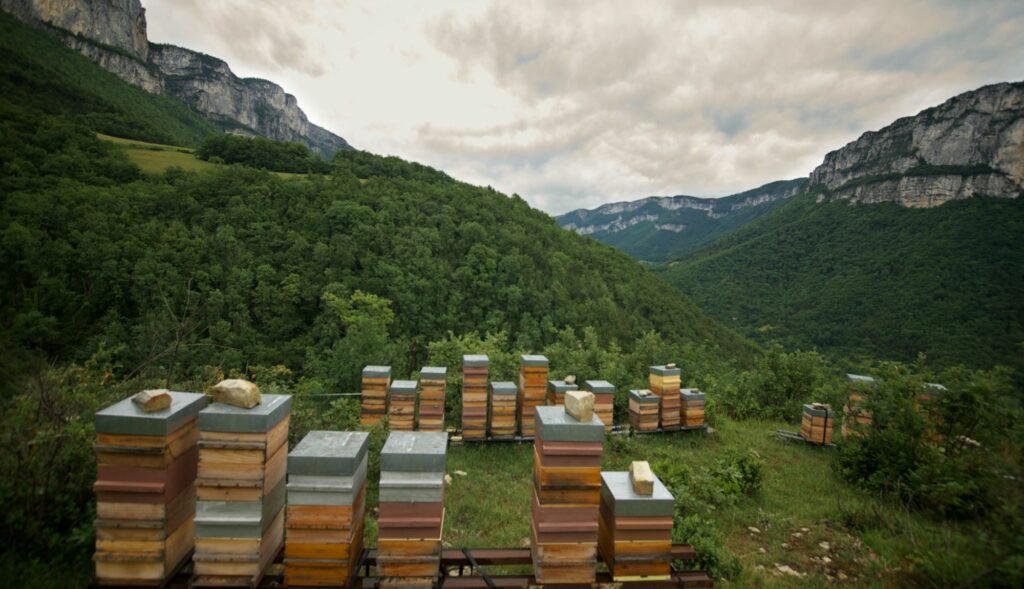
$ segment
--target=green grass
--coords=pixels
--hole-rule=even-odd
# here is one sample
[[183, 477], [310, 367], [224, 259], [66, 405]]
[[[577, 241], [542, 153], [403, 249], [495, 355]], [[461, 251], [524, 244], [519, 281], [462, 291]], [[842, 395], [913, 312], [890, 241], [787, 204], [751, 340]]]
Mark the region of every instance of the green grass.
[[[122, 148], [130, 160], [138, 166], [143, 172], [151, 174], [161, 174], [171, 167], [179, 167], [188, 171], [203, 171], [217, 169], [220, 165], [199, 159], [194, 153], [194, 149], [179, 146], [167, 145], [123, 138], [97, 133], [99, 139], [113, 143]], [[305, 174], [278, 172], [272, 172], [283, 179], [303, 178]]]

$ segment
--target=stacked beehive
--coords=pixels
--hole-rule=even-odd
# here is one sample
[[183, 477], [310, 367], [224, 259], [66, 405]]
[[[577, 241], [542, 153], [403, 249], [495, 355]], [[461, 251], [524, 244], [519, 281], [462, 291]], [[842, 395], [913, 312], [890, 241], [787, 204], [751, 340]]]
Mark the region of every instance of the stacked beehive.
[[595, 412], [604, 424], [606, 431], [611, 431], [614, 424], [613, 416], [614, 412], [614, 402], [615, 386], [604, 380], [587, 380], [585, 383], [586, 389], [594, 394]]
[[656, 476], [651, 473], [652, 485], [636, 486], [630, 472], [602, 472], [599, 545], [602, 557], [615, 581], [665, 580], [670, 578], [672, 557], [671, 553], [673, 520], [675, 502], [672, 495]]
[[489, 358], [485, 355], [463, 355], [462, 429], [463, 439], [485, 439], [487, 434], [488, 392]]
[[444, 422], [446, 383], [446, 367], [424, 367], [420, 372], [420, 391], [418, 425], [418, 430], [425, 431], [439, 432], [444, 430]]
[[547, 405], [559, 405], [563, 404], [564, 398], [564, 394], [568, 391], [573, 391], [578, 390], [578, 385], [574, 383], [569, 383], [563, 380], [548, 380]]
[[593, 583], [595, 578], [601, 459], [605, 431], [600, 419], [591, 412], [589, 419], [579, 420], [568, 414], [563, 406], [537, 407], [535, 414], [535, 436], [534, 487], [532, 502], [531, 549], [536, 579], [541, 583]]
[[506, 439], [516, 437], [516, 419], [517, 397], [518, 390], [515, 383], [507, 381], [490, 382], [490, 399], [489, 426], [490, 434], [493, 438]]
[[645, 390], [630, 390], [628, 394], [629, 402], [629, 422], [632, 428], [637, 431], [654, 431], [658, 429], [660, 406], [660, 398], [649, 390]]
[[196, 415], [206, 404], [207, 400], [204, 394], [171, 392], [171, 406], [148, 414], [128, 398], [95, 414], [97, 478], [94, 488], [97, 494], [96, 545], [95, 562], [97, 583], [101, 585], [133, 585], [158, 584], [174, 571], [194, 546], [195, 486], [198, 459]]
[[194, 586], [246, 586], [258, 581], [283, 544], [286, 493], [287, 443], [292, 397], [287, 395], [263, 395], [260, 404], [248, 409], [214, 402], [199, 413], [199, 464], [197, 482], [196, 544], [194, 556]]
[[413, 431], [415, 427], [415, 417], [417, 401], [417, 381], [409, 380], [396, 380], [391, 383], [389, 391], [388, 428], [393, 431]]
[[371, 366], [364, 367], [362, 374], [361, 391], [361, 407], [360, 422], [364, 425], [375, 425], [381, 421], [387, 413], [388, 392], [391, 381], [391, 366]]
[[666, 366], [651, 366], [649, 374], [650, 390], [659, 397], [659, 422], [661, 427], [667, 429], [677, 428], [680, 424], [680, 402], [681, 370], [673, 365]]
[[287, 510], [285, 553], [285, 579], [288, 587], [311, 586], [348, 586], [362, 550], [368, 463], [368, 434], [363, 432], [311, 431], [288, 455]]
[[803, 405], [802, 418], [800, 434], [806, 441], [816, 444], [827, 445], [832, 443], [832, 438], [835, 414], [829, 405], [817, 403]]
[[866, 409], [867, 396], [865, 389], [874, 385], [875, 381], [872, 377], [852, 374], [846, 374], [849, 385], [848, 400], [843, 409], [844, 415], [842, 430], [844, 436], [855, 434], [858, 430], [871, 426], [872, 418], [870, 411]]
[[444, 516], [444, 481], [446, 464], [447, 434], [443, 432], [391, 432], [381, 452], [380, 501], [379, 505], [377, 566], [381, 587], [432, 587], [440, 572], [441, 538]]
[[542, 355], [522, 355], [520, 359], [519, 390], [519, 418], [520, 430], [523, 436], [530, 437], [534, 436], [535, 422], [534, 418], [535, 408], [545, 405], [549, 363], [547, 358]]
[[705, 394], [697, 389], [682, 389], [680, 393], [681, 403], [681, 415], [682, 425], [688, 427], [699, 427], [704, 425], [705, 421]]

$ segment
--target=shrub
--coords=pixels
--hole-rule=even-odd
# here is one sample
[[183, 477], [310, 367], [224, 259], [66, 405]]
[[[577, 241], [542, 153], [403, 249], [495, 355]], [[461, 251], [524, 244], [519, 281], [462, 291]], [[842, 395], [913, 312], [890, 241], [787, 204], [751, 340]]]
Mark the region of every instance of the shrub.
[[673, 542], [683, 542], [691, 544], [697, 553], [696, 565], [707, 572], [712, 579], [732, 579], [738, 576], [742, 569], [739, 558], [726, 549], [723, 537], [712, 520], [693, 514], [684, 517], [677, 514], [674, 525], [673, 534]]
[[836, 390], [827, 375], [827, 362], [818, 352], [785, 352], [779, 345], [773, 345], [757, 359], [753, 370], [742, 372], [735, 387], [722, 387], [719, 396], [719, 403], [726, 412], [736, 417], [794, 421], [799, 418], [802, 404], [810, 401], [831, 402], [829, 391]]

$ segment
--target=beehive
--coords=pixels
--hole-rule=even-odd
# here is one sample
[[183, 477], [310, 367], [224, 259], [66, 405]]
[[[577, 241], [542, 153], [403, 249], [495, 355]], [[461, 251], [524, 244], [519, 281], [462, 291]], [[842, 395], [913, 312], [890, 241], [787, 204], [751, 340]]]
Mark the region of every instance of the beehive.
[[807, 441], [816, 444], [828, 445], [832, 443], [832, 437], [835, 415], [830, 406], [826, 404], [813, 403], [803, 405], [800, 435]]
[[283, 546], [286, 494], [287, 440], [292, 398], [286, 395], [263, 395], [261, 403], [250, 409], [215, 403], [199, 412], [199, 464], [197, 481], [196, 544], [193, 559], [194, 580], [197, 585], [243, 585], [255, 583]]
[[388, 427], [391, 431], [413, 431], [415, 427], [415, 416], [416, 412], [418, 383], [413, 380], [396, 380], [391, 383], [389, 391]]
[[487, 434], [488, 390], [489, 358], [485, 355], [463, 355], [462, 425], [462, 434], [465, 439], [485, 439]]
[[705, 421], [705, 394], [697, 389], [682, 389], [680, 393], [680, 408], [682, 425], [689, 427], [699, 427], [704, 425]]
[[549, 363], [547, 357], [540, 355], [521, 355], [520, 360], [518, 418], [522, 435], [529, 437], [534, 435], [534, 412], [537, 407], [545, 405], [546, 397]]
[[599, 544], [601, 556], [615, 581], [668, 580], [671, 574], [671, 555], [673, 520], [675, 500], [668, 490], [655, 475], [652, 495], [641, 495], [636, 492], [632, 483], [630, 472], [601, 472], [601, 491]]
[[660, 399], [650, 391], [646, 390], [630, 390], [628, 394], [629, 402], [629, 423], [634, 430], [641, 431], [654, 431], [658, 429], [660, 408]]
[[425, 367], [421, 369], [419, 381], [420, 391], [417, 430], [422, 431], [428, 431], [439, 432], [444, 430], [444, 421], [447, 371], [446, 367]]
[[666, 366], [651, 366], [649, 374], [650, 390], [659, 397], [659, 423], [662, 428], [671, 429], [680, 426], [680, 401], [681, 371], [678, 367]]
[[369, 366], [365, 367], [362, 372], [361, 393], [361, 409], [360, 420], [363, 425], [377, 425], [387, 414], [388, 391], [391, 381], [391, 366]]
[[362, 551], [367, 479], [369, 434], [362, 432], [310, 431], [288, 456], [288, 468], [285, 555], [285, 579], [288, 587], [317, 586], [346, 586], [354, 573], [356, 564]]
[[547, 405], [561, 405], [563, 402], [565, 392], [578, 390], [578, 386], [574, 383], [568, 383], [563, 380], [548, 380], [547, 399]]
[[162, 583], [186, 558], [194, 545], [195, 489], [198, 458], [197, 414], [207, 403], [206, 394], [171, 392], [171, 407], [146, 414], [129, 398], [104, 409], [95, 414], [97, 477], [94, 487], [97, 497], [96, 548], [94, 557], [97, 585], [137, 585]]
[[516, 436], [517, 398], [518, 390], [515, 383], [507, 381], [490, 382], [490, 398], [489, 427], [490, 435], [495, 438], [511, 438]]
[[862, 429], [870, 426], [872, 419], [871, 413], [865, 406], [867, 402], [867, 394], [866, 389], [875, 385], [873, 377], [853, 374], [846, 374], [849, 386], [847, 403], [843, 407], [844, 416], [842, 430], [843, 436], [855, 435]]
[[586, 389], [594, 394], [595, 400], [595, 411], [604, 424], [606, 431], [611, 431], [614, 424], [614, 402], [615, 386], [604, 380], [586, 380], [585, 385]]

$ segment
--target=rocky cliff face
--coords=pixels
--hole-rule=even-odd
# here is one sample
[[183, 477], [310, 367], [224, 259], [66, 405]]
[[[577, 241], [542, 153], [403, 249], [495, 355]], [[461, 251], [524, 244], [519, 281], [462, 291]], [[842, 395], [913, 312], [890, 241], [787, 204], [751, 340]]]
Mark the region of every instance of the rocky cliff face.
[[910, 207], [932, 207], [952, 200], [982, 195], [994, 197], [1015, 198], [1024, 190], [1024, 82], [991, 85], [959, 95], [938, 106], [926, 110], [913, 117], [905, 117], [878, 131], [866, 133], [855, 141], [826, 155], [824, 162], [810, 176], [811, 185], [822, 190], [821, 199], [841, 199], [864, 203], [895, 202]]
[[47, 28], [70, 46], [128, 82], [150, 92], [178, 98], [228, 132], [302, 143], [321, 156], [328, 157], [335, 151], [352, 148], [344, 139], [310, 122], [293, 97], [271, 81], [236, 77], [224, 61], [187, 49], [169, 45], [151, 44], [147, 41], [145, 12], [139, 0], [0, 0], [0, 7], [26, 23]]

